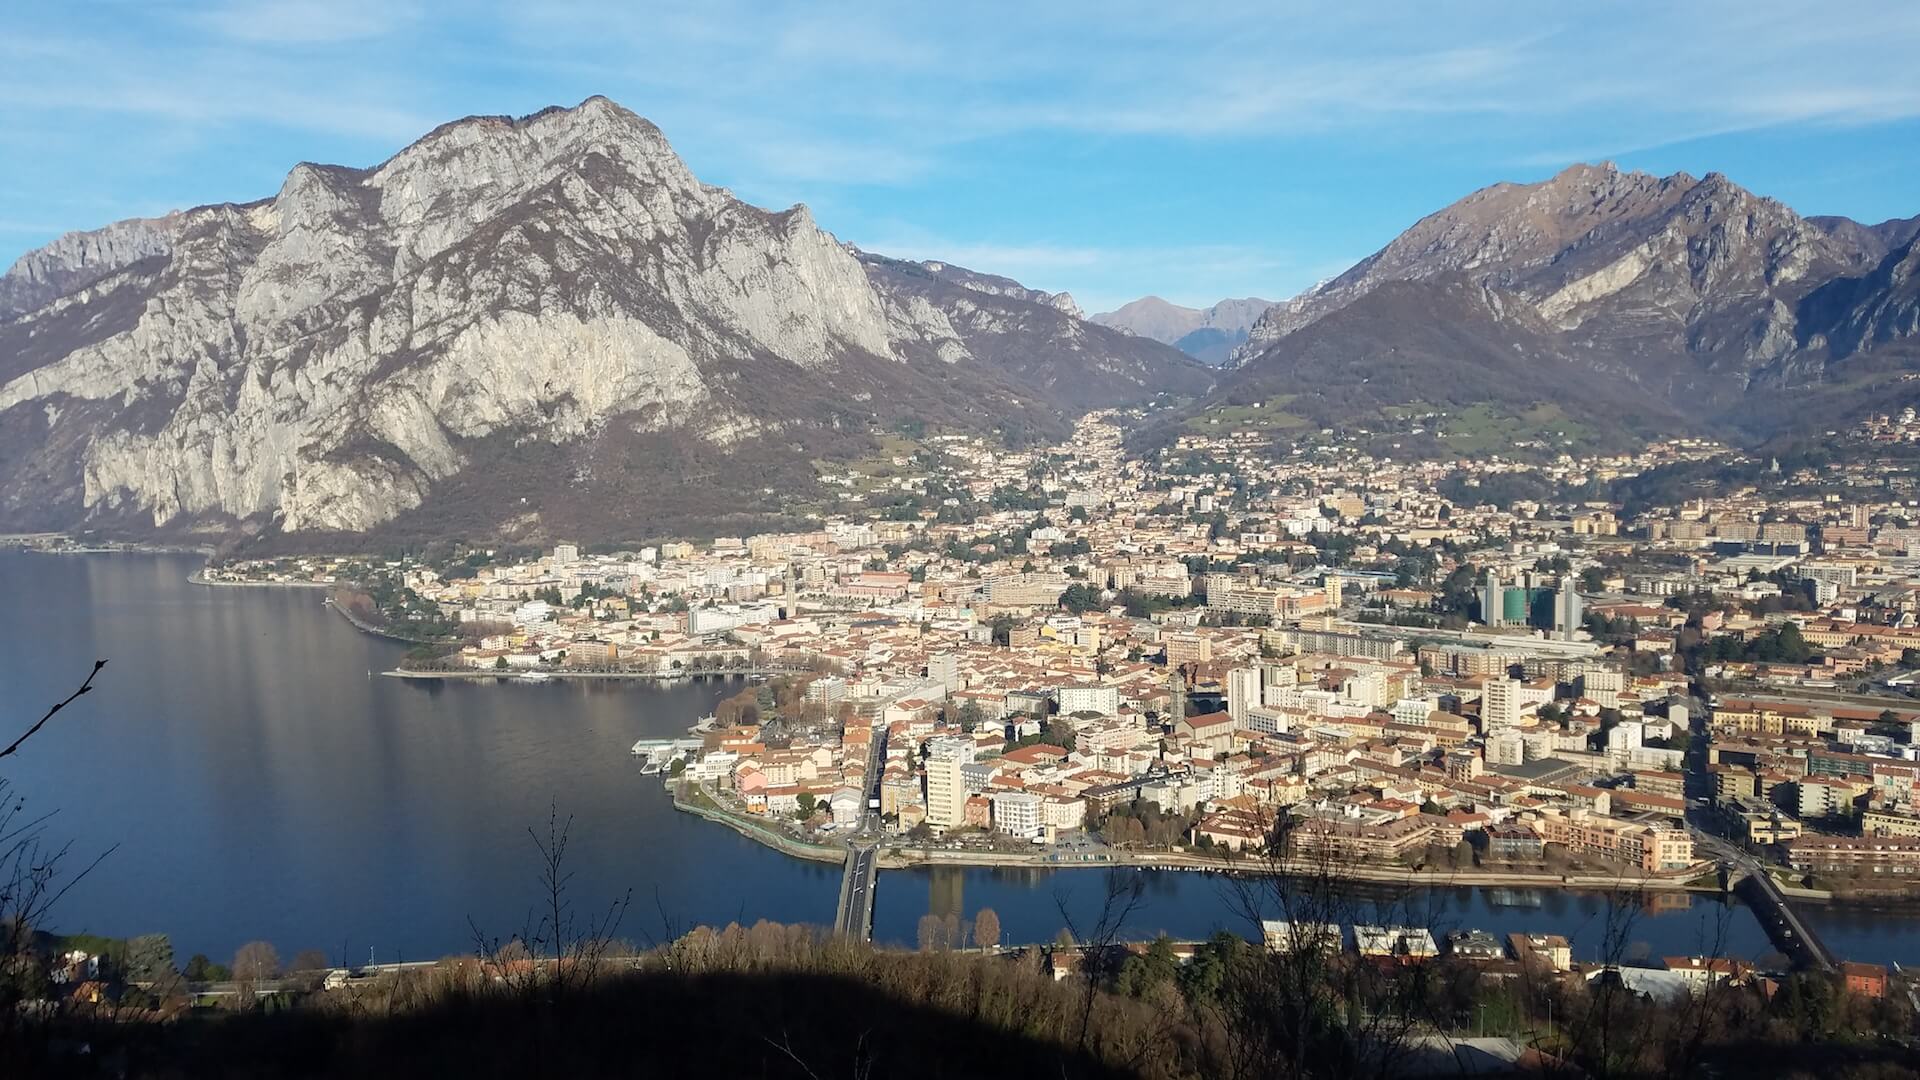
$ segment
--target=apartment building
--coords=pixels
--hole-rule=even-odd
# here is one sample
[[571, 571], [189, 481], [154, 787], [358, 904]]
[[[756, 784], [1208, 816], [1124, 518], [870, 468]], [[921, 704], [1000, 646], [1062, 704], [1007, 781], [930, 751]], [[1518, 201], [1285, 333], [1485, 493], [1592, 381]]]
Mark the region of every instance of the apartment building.
[[965, 805], [968, 793], [962, 768], [974, 760], [974, 742], [967, 738], [948, 736], [929, 740], [926, 767], [926, 800], [927, 822], [934, 829], [943, 831], [963, 825], [965, 820]]

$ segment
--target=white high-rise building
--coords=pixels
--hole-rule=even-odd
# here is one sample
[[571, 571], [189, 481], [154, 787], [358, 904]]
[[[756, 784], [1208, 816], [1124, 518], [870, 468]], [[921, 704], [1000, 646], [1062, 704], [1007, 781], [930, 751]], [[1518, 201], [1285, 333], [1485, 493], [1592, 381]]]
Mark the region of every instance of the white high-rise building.
[[1481, 709], [1482, 730], [1489, 733], [1501, 728], [1518, 726], [1520, 717], [1520, 684], [1515, 680], [1502, 676], [1487, 679], [1483, 685]]
[[1262, 673], [1259, 668], [1237, 668], [1229, 671], [1227, 677], [1227, 710], [1237, 726], [1246, 727], [1249, 708], [1260, 707], [1263, 703], [1263, 686]]
[[926, 764], [926, 790], [927, 822], [931, 828], [942, 831], [959, 826], [964, 822], [965, 804], [969, 794], [962, 772], [963, 767], [973, 761], [975, 743], [969, 738], [946, 736], [929, 740]]
[[1583, 602], [1575, 587], [1574, 579], [1569, 575], [1563, 579], [1555, 597], [1555, 628], [1562, 640], [1573, 641], [1584, 620]]
[[1374, 671], [1350, 676], [1342, 682], [1340, 693], [1342, 700], [1372, 709], [1386, 704], [1386, 681], [1381, 673]]
[[930, 679], [940, 682], [950, 693], [966, 688], [959, 676], [957, 653], [939, 653], [928, 657], [927, 674]]
[[1490, 627], [1503, 625], [1504, 590], [1498, 572], [1490, 568], [1486, 573], [1481, 591], [1481, 621]]

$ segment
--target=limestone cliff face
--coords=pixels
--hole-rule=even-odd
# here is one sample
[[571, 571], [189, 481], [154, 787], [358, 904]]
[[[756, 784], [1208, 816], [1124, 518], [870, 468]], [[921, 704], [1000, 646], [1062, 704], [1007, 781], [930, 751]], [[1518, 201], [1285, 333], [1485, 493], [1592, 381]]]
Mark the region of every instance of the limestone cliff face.
[[[369, 529], [432, 500], [443, 482], [476, 466], [480, 446], [572, 446], [589, 440], [662, 434], [719, 449], [816, 425], [841, 383], [890, 386], [906, 414], [927, 407], [920, 357], [935, 350], [981, 379], [1000, 378], [974, 355], [973, 339], [933, 304], [911, 317], [803, 207], [767, 213], [693, 177], [653, 125], [607, 100], [518, 119], [472, 118], [445, 125], [371, 170], [301, 164], [271, 200], [211, 206], [67, 237], [18, 261], [0, 287], [0, 522], [65, 527], [96, 520], [167, 528], [196, 523], [289, 531]], [[1177, 355], [1144, 360], [1182, 378]]]

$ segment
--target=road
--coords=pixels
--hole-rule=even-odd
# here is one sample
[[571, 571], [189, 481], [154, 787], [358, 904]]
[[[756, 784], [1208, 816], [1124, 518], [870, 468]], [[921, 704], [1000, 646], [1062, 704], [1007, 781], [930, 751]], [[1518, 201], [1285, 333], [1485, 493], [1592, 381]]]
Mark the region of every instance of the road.
[[864, 796], [867, 801], [857, 830], [849, 839], [849, 851], [835, 919], [835, 932], [856, 937], [864, 941], [871, 941], [875, 892], [877, 888], [877, 857], [883, 832], [880, 812], [877, 808], [885, 759], [886, 731], [879, 727], [874, 734], [869, 757], [868, 780]]
[[1783, 948], [1782, 952], [1803, 951], [1815, 968], [1828, 973], [1837, 969], [1835, 958], [1802, 921], [1761, 860], [1728, 841], [1690, 825], [1696, 846], [1705, 848], [1726, 864], [1746, 874], [1755, 884], [1765, 905], [1755, 904], [1750, 905], [1770, 935], [1778, 939], [1783, 931], [1789, 940], [1781, 944], [1798, 946], [1796, 950]]
[[850, 849], [835, 926], [836, 931], [869, 942], [872, 937], [874, 891], [877, 886], [877, 841], [858, 842]]

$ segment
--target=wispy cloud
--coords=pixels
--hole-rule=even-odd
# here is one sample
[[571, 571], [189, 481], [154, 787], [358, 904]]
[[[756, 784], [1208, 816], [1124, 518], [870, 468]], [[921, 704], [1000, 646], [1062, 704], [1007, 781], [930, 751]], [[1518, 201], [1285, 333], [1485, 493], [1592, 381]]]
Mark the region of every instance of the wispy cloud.
[[[7, 207], [18, 223], [59, 217], [60, 176], [84, 175], [124, 203], [147, 202], [154, 185], [209, 200], [260, 196], [269, 172], [308, 157], [371, 164], [445, 119], [476, 112], [523, 112], [604, 92], [656, 121], [702, 175], [763, 203], [832, 206], [826, 224], [857, 238], [897, 239], [888, 222], [912, 218], [931, 231], [906, 253], [951, 259], [1085, 293], [1159, 291], [1198, 300], [1211, 288], [1274, 292], [1314, 280], [1329, 259], [1378, 242], [1395, 225], [1507, 170], [1666, 152], [1704, 140], [1867, 129], [1920, 119], [1920, 3], [1751, 0], [1563, 5], [1504, 0], [1464, 5], [1279, 5], [1253, 0], [1186, 5], [1113, 0], [878, 5], [841, 0], [778, 6], [743, 0], [463, 0], [216, 0], [207, 4], [26, 4], [0, 42], [0, 185], [42, 192]], [[1280, 184], [1315, 189], [1307, 199], [1282, 197]], [[1333, 215], [1360, 222], [1343, 233], [1322, 220]], [[1182, 203], [1161, 186], [1206, 193]]]

